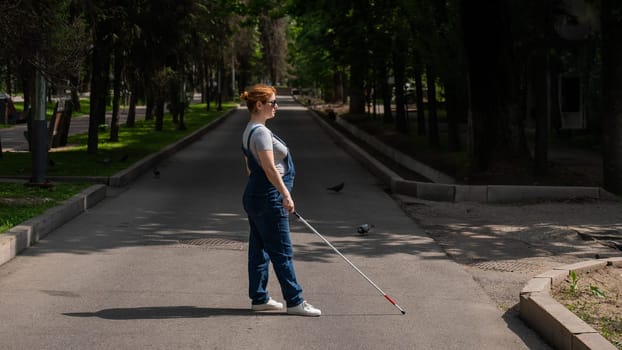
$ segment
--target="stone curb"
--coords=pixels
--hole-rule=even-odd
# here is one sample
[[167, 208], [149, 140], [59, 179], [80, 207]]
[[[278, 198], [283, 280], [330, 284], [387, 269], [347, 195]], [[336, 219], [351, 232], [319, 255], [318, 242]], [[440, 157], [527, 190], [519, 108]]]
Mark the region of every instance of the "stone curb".
[[104, 184], [94, 185], [66, 200], [59, 205], [47, 210], [42, 214], [28, 220], [0, 235], [0, 266], [13, 258], [25, 249], [31, 246], [44, 237], [49, 233], [88, 209], [92, 207], [106, 197], [107, 188]]
[[308, 109], [315, 119], [329, 135], [351, 155], [359, 161], [382, 181], [391, 188], [394, 193], [412, 196], [426, 200], [438, 201], [459, 202], [467, 201], [489, 203], [502, 203], [521, 202], [541, 200], [558, 200], [582, 198], [587, 199], [610, 200], [620, 200], [620, 198], [599, 187], [549, 186], [486, 185], [464, 185], [456, 184], [454, 179], [422, 163], [416, 161], [404, 154], [379, 143], [373, 137], [358, 129], [341, 118], [337, 118], [339, 124], [361, 140], [369, 145], [379, 152], [409, 169], [432, 180], [434, 182], [423, 182], [406, 180], [372, 157], [368, 153], [345, 137], [321, 117], [316, 111]]
[[452, 177], [426, 165], [391, 147], [379, 141], [373, 136], [351, 124], [342, 118], [336, 118], [336, 122], [345, 129], [360, 140], [369, 145], [377, 151], [409, 169], [436, 183], [455, 184], [456, 180]]
[[529, 281], [520, 293], [520, 316], [527, 324], [557, 349], [562, 350], [615, 350], [618, 349], [595, 330], [550, 296], [551, 288], [559, 284], [573, 271], [579, 273], [593, 271], [609, 266], [622, 267], [622, 257], [588, 261], [559, 267], [536, 276]]
[[189, 135], [157, 152], [137, 162], [128, 168], [108, 178], [104, 177], [50, 177], [49, 180], [59, 180], [77, 182], [86, 180], [103, 183], [92, 186], [55, 207], [49, 209], [42, 214], [26, 221], [4, 233], [0, 234], [0, 265], [4, 264], [54, 230], [96, 204], [106, 197], [107, 189], [106, 183], [111, 187], [121, 187], [126, 185], [154, 167], [163, 160], [201, 138], [209, 131], [215, 127], [231, 114], [235, 112], [236, 107], [208, 124]]

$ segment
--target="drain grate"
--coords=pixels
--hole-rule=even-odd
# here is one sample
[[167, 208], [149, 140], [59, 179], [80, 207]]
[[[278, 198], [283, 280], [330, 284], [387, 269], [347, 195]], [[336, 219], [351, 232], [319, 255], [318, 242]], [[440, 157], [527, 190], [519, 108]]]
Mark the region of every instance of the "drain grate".
[[240, 250], [244, 249], [244, 243], [240, 241], [222, 238], [201, 238], [199, 239], [181, 240], [177, 243], [182, 246], [199, 246], [211, 248], [230, 249]]
[[528, 263], [513, 261], [486, 261], [470, 265], [476, 267], [483, 270], [503, 272], [530, 272], [537, 271], [537, 266], [532, 264]]

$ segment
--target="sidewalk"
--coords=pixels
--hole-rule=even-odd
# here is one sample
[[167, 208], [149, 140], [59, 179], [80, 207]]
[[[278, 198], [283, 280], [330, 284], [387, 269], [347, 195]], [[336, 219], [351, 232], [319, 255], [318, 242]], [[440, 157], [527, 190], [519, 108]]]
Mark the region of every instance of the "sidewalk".
[[[269, 127], [288, 142], [296, 164], [297, 174], [294, 195], [297, 211], [406, 310], [404, 317], [300, 222], [291, 219], [297, 273], [307, 300], [324, 311], [322, 317], [313, 319], [274, 313], [250, 313], [246, 289], [246, 238], [248, 225], [241, 207], [241, 196], [246, 179], [240, 153], [240, 135], [247, 120], [247, 112], [240, 108], [208, 135], [162, 163], [159, 179], [147, 173], [127, 188], [112, 190], [104, 201], [66, 224], [9, 263], [0, 267], [0, 332], [5, 348], [90, 349], [130, 348], [231, 349], [248, 348], [307, 349], [549, 349], [536, 335], [516, 319], [506, 318], [463, 267], [452, 261], [401, 209], [371, 174], [335, 144], [304, 109], [282, 95], [278, 98], [283, 101], [277, 117]], [[274, 276], [268, 286], [273, 298], [283, 300]], [[357, 235], [355, 228], [364, 223], [374, 224], [368, 236]], [[338, 193], [327, 192], [324, 188], [345, 180], [345, 189]]]

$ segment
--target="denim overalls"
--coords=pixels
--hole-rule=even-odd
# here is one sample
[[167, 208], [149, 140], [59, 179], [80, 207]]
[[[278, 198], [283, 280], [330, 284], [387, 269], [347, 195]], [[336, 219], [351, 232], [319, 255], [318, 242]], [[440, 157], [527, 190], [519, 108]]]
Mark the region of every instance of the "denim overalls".
[[[288, 212], [282, 206], [282, 196], [269, 181], [259, 163], [255, 159], [251, 151], [244, 148], [244, 145], [242, 149], [247, 159], [250, 174], [243, 198], [244, 209], [247, 213], [250, 227], [248, 259], [249, 291], [249, 296], [252, 300], [252, 304], [264, 304], [270, 299], [266, 289], [269, 275], [269, 264], [272, 260], [273, 267], [280, 284], [282, 293], [288, 307], [296, 306], [303, 302], [302, 289], [297, 281], [293, 264], [293, 251], [290, 236]], [[285, 186], [291, 191], [293, 184], [295, 171], [291, 155], [288, 149], [287, 161], [288, 171], [282, 177]], [[259, 127], [259, 125], [250, 130], [246, 144], [250, 147], [251, 134]], [[286, 144], [276, 136], [272, 135], [284, 144]]]

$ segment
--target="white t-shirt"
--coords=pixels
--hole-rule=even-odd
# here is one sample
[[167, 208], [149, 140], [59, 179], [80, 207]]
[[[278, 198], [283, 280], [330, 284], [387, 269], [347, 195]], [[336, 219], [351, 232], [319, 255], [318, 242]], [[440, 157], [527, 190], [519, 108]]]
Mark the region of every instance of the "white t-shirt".
[[[273, 151], [275, 166], [281, 177], [289, 170], [287, 162], [285, 160], [288, 154], [288, 149], [285, 144], [278, 140], [266, 126], [256, 123], [248, 123], [242, 135], [242, 143], [246, 150], [249, 150], [254, 157], [257, 163], [261, 165], [261, 162], [258, 156], [258, 151]], [[247, 145], [248, 137], [251, 130], [257, 126], [258, 126], [253, 133], [250, 140], [250, 145]]]

